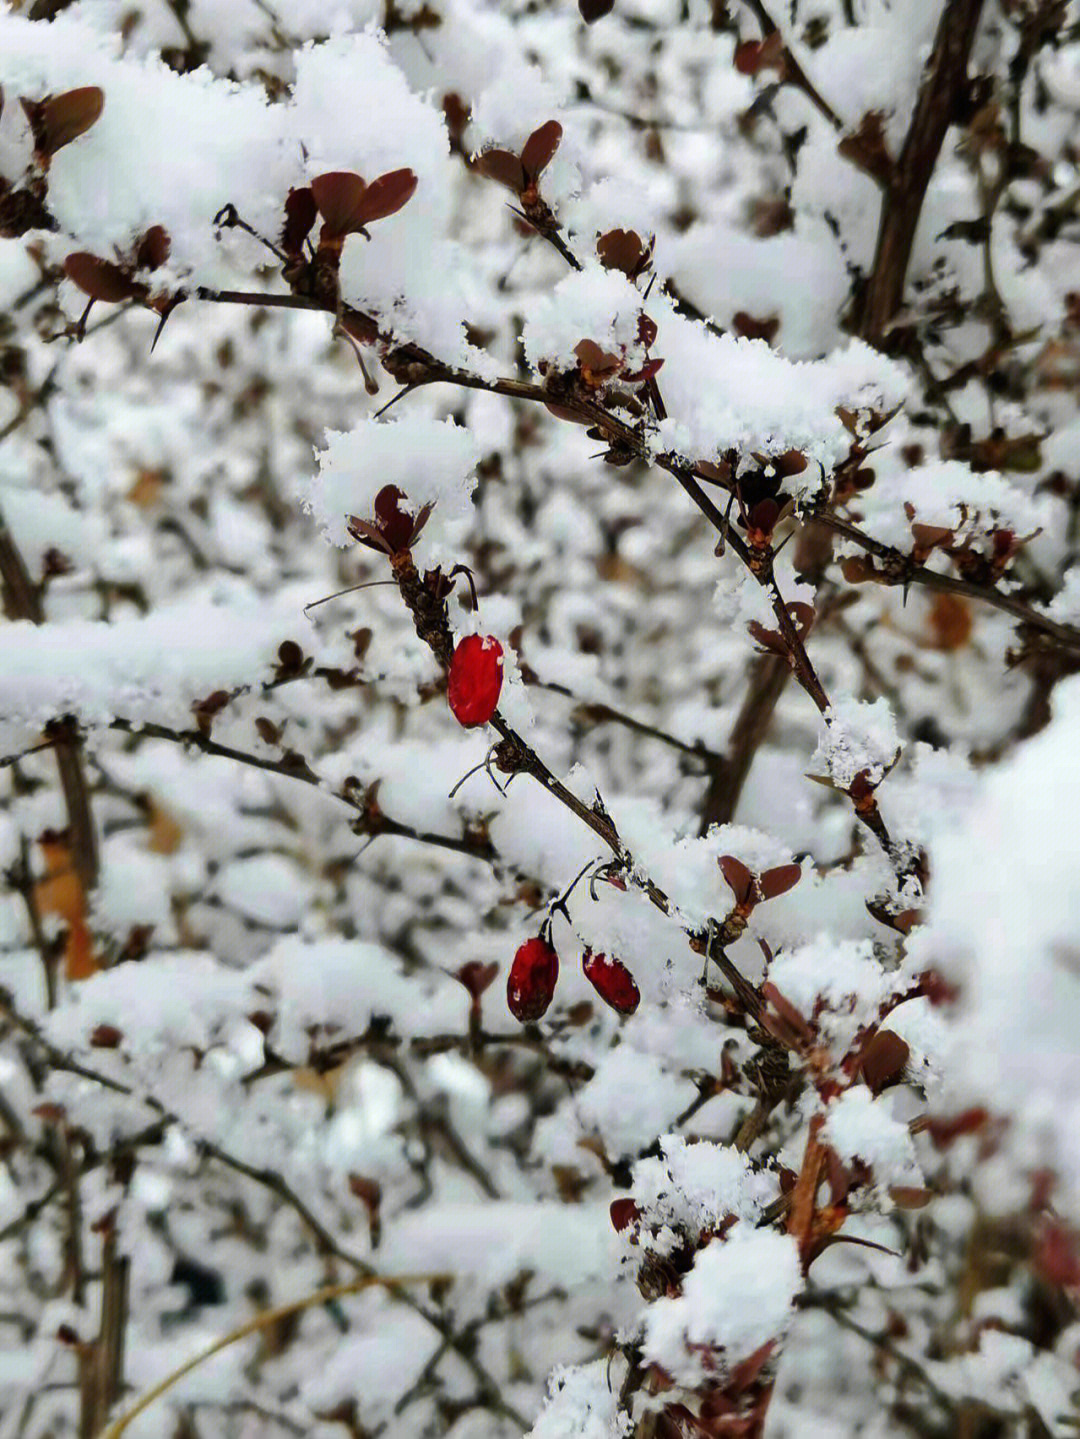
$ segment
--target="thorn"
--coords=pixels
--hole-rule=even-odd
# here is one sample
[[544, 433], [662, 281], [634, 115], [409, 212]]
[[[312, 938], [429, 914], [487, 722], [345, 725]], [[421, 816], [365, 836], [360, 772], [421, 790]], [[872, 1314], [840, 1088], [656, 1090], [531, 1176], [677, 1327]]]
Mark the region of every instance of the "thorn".
[[377, 419], [382, 417], [391, 407], [419, 386], [414, 383], [410, 382], [403, 387], [387, 402], [375, 412], [373, 418]]

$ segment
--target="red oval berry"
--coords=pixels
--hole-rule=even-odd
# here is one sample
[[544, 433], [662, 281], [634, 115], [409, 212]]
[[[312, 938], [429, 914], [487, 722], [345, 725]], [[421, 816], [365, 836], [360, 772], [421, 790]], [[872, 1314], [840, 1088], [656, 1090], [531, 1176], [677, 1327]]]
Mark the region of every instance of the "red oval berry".
[[538, 1020], [547, 1010], [552, 1000], [558, 977], [559, 961], [555, 949], [543, 938], [537, 937], [524, 942], [516, 952], [508, 977], [507, 988], [507, 1001], [511, 1014], [522, 1023]]
[[620, 1013], [629, 1015], [635, 1012], [640, 1002], [640, 992], [631, 974], [620, 959], [586, 949], [583, 958], [583, 970], [586, 977], [606, 1003]]
[[462, 639], [454, 650], [448, 674], [448, 702], [455, 717], [463, 727], [474, 727], [487, 723], [496, 710], [503, 680], [503, 652], [501, 644], [493, 637], [473, 634]]

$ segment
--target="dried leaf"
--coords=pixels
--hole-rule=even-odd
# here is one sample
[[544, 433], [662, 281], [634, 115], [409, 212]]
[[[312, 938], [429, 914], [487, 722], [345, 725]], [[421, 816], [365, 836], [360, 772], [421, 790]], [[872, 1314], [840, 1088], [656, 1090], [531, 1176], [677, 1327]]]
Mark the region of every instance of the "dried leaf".
[[65, 975], [69, 981], [78, 981], [91, 977], [100, 967], [94, 955], [91, 936], [87, 924], [87, 897], [74, 864], [67, 833], [46, 830], [39, 841], [46, 868], [45, 877], [38, 882], [34, 891], [35, 904], [40, 915], [55, 915], [67, 925], [64, 955]]
[[865, 1083], [875, 1094], [900, 1078], [910, 1056], [910, 1048], [898, 1035], [886, 1029], [878, 1029], [866, 1045], [859, 1060], [859, 1070]]
[[871, 111], [864, 115], [856, 131], [843, 137], [837, 144], [838, 153], [881, 184], [888, 184], [894, 172], [894, 162], [888, 150], [883, 121], [883, 114], [879, 111]]

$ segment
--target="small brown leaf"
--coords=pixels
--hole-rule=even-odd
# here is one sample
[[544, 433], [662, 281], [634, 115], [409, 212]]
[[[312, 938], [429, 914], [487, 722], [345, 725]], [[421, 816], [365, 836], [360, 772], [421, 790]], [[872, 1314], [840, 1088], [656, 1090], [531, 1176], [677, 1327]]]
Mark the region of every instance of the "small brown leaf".
[[97, 85], [78, 88], [44, 100], [36, 109], [36, 113], [30, 117], [36, 148], [41, 154], [49, 157], [90, 129], [102, 113], [104, 101], [103, 91]]
[[136, 252], [136, 270], [154, 270], [165, 264], [169, 256], [171, 248], [170, 236], [163, 226], [157, 224], [148, 229], [140, 242]]
[[290, 190], [285, 203], [285, 220], [281, 238], [281, 249], [290, 256], [301, 256], [303, 241], [307, 238], [318, 216], [318, 209], [313, 191], [309, 186]]
[[357, 211], [365, 194], [366, 186], [362, 178], [353, 172], [329, 172], [312, 180], [310, 189], [327, 233], [330, 237], [343, 237], [355, 228]]
[[552, 120], [541, 126], [530, 135], [521, 153], [521, 164], [529, 180], [535, 181], [551, 161], [560, 143], [563, 133], [563, 128], [559, 122]]
[[355, 223], [362, 225], [390, 216], [402, 208], [415, 192], [418, 182], [415, 174], [410, 168], [403, 168], [380, 176], [369, 184], [360, 201], [355, 213]]
[[587, 24], [592, 24], [610, 13], [614, 6], [614, 0], [578, 0], [578, 7], [583, 20]]
[[909, 1186], [891, 1186], [888, 1190], [889, 1196], [897, 1207], [906, 1210], [925, 1208], [933, 1197], [933, 1192], [929, 1189], [923, 1187]]
[[896, 167], [887, 147], [882, 111], [871, 111], [864, 115], [856, 131], [841, 138], [837, 146], [838, 153], [881, 184], [889, 183]]
[[644, 254], [644, 248], [640, 236], [633, 230], [614, 229], [600, 236], [597, 241], [597, 252], [602, 264], [605, 268], [616, 269], [632, 277], [636, 273]]
[[526, 187], [527, 182], [524, 168], [521, 159], [516, 155], [503, 149], [490, 149], [477, 156], [474, 161], [474, 168], [485, 177], [493, 180], [520, 194]]
[[754, 888], [754, 877], [750, 870], [738, 859], [730, 855], [726, 855], [718, 857], [718, 864], [725, 880], [733, 892], [737, 903], [743, 904], [751, 898]]
[[118, 1048], [123, 1038], [123, 1032], [114, 1025], [103, 1023], [94, 1028], [89, 1037], [89, 1043], [91, 1047], [100, 1048]]
[[900, 1078], [910, 1056], [910, 1048], [898, 1035], [886, 1029], [878, 1029], [866, 1045], [859, 1060], [859, 1070], [866, 1085], [875, 1094]]
[[65, 274], [81, 290], [92, 299], [110, 303], [117, 303], [139, 294], [142, 288], [118, 265], [85, 252], [78, 252], [67, 257], [64, 263]]
[[767, 870], [760, 876], [759, 885], [763, 900], [773, 899], [792, 889], [802, 877], [801, 867], [796, 862]]

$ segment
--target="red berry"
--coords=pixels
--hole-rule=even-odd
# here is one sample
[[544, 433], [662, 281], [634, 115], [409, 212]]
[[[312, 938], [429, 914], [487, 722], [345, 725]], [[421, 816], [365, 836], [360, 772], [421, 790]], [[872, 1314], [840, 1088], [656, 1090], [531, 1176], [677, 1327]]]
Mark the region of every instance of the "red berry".
[[640, 1002], [640, 992], [631, 974], [620, 959], [586, 949], [583, 958], [583, 970], [586, 977], [606, 1003], [620, 1013], [629, 1015], [635, 1012]]
[[552, 1000], [558, 976], [559, 963], [556, 951], [545, 939], [538, 937], [524, 942], [516, 952], [508, 977], [507, 990], [508, 1007], [515, 1018], [524, 1023], [539, 1019], [547, 1010]]
[[475, 727], [487, 723], [495, 712], [501, 690], [503, 675], [503, 652], [501, 644], [493, 637], [473, 634], [462, 639], [454, 650], [448, 674], [448, 701], [455, 718], [465, 727]]

